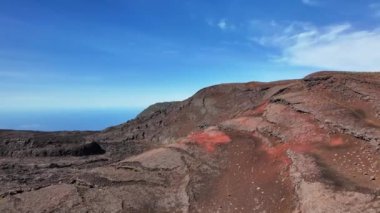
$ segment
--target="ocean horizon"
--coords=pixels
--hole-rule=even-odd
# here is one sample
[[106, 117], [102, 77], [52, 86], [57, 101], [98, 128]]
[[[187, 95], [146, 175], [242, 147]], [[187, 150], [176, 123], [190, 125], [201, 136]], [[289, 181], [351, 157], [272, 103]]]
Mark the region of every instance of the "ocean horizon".
[[12, 110], [0, 111], [0, 129], [13, 130], [22, 130], [45, 131], [97, 131], [105, 129], [105, 128], [123, 123], [136, 117], [143, 109], [75, 109], [53, 110]]

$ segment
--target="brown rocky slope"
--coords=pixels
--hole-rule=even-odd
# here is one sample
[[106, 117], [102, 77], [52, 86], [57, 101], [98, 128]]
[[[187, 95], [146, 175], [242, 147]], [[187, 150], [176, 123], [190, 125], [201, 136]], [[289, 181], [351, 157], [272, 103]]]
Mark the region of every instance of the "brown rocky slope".
[[318, 72], [302, 79], [264, 83], [255, 82], [218, 85], [203, 89], [185, 101], [155, 104], [144, 111], [135, 119], [121, 125], [112, 127], [100, 132], [60, 132], [0, 131], [0, 212], [380, 212], [380, 73]]

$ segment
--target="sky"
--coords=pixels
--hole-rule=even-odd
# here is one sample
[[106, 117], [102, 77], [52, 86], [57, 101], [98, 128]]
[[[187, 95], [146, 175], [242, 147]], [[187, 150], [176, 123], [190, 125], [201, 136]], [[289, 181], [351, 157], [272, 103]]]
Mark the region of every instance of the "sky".
[[216, 0], [0, 0], [0, 111], [44, 109], [103, 109], [120, 108], [140, 109], [156, 102], [182, 100], [204, 87], [218, 83], [260, 81], [300, 78], [314, 71], [331, 70], [375, 71], [380, 69], [380, 0]]

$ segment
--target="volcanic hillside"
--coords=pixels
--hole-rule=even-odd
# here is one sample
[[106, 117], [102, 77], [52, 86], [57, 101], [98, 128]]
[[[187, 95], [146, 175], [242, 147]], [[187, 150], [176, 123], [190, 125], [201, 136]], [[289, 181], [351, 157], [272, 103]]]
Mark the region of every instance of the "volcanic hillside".
[[62, 132], [0, 131], [0, 212], [282, 212], [380, 212], [380, 73], [319, 72], [298, 80], [291, 80], [266, 83], [255, 82], [217, 85], [203, 89], [188, 99], [180, 102], [161, 103], [152, 105], [131, 121], [99, 132]]

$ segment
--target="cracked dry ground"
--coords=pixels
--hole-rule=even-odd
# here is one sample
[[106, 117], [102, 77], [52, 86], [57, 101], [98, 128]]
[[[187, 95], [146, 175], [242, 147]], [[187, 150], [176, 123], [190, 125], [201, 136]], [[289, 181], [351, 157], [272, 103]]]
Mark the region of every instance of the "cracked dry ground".
[[1, 140], [0, 179], [0, 212], [304, 212], [380, 212], [380, 73], [346, 73], [320, 72], [308, 76], [303, 79], [268, 83], [223, 84], [203, 89], [186, 101], [157, 104], [150, 107], [133, 120], [121, 125], [109, 128], [101, 132], [72, 132], [50, 133], [1, 131], [0, 136]]

